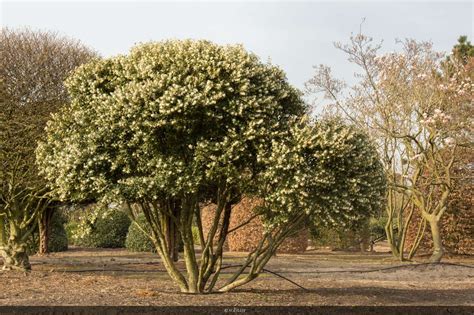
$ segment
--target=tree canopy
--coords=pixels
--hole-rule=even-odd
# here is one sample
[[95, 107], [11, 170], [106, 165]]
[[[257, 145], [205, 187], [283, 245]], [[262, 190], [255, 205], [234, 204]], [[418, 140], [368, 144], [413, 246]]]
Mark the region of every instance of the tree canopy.
[[191, 194], [220, 180], [236, 185], [243, 185], [251, 173], [243, 171], [257, 165], [257, 153], [268, 145], [268, 140], [286, 129], [287, 120], [304, 112], [305, 108], [296, 90], [289, 86], [283, 72], [274, 66], [262, 64], [255, 55], [247, 53], [241, 46], [219, 46], [206, 41], [168, 41], [141, 45], [133, 48], [129, 55], [96, 61], [81, 67], [66, 83], [72, 100], [71, 104], [53, 118], [48, 125], [48, 140], [40, 145], [37, 154], [42, 171], [52, 183], [59, 197], [78, 200], [91, 198], [96, 199], [107, 195], [123, 197], [128, 200], [147, 198], [156, 199], [161, 195]]
[[271, 224], [283, 220], [288, 220], [296, 214], [305, 213], [311, 220], [319, 225], [336, 226], [347, 226], [376, 214], [382, 209], [384, 202], [385, 186], [385, 174], [375, 146], [371, 141], [367, 134], [353, 126], [345, 124], [342, 120], [335, 118], [320, 119], [309, 123], [306, 118], [291, 127], [289, 135], [284, 142], [280, 141], [273, 141], [273, 146], [264, 177], [270, 183], [261, 187], [269, 187], [265, 194], [268, 207], [267, 222]]
[[[293, 119], [302, 115], [306, 109], [297, 90], [289, 85], [283, 72], [275, 66], [261, 63], [257, 56], [247, 52], [240, 46], [220, 46], [207, 41], [184, 40], [149, 43], [134, 47], [129, 55], [94, 61], [78, 69], [66, 83], [72, 103], [54, 116], [47, 126], [47, 139], [39, 145], [37, 152], [39, 167], [48, 179], [56, 196], [63, 200], [97, 200], [105, 202], [126, 202], [131, 216], [138, 226], [137, 215], [144, 213], [154, 243], [171, 276], [184, 292], [202, 292], [213, 288], [220, 272], [214, 270], [222, 260], [222, 246], [226, 237], [232, 204], [237, 203], [243, 194], [255, 190], [255, 178], [264, 166], [258, 157], [272, 148], [269, 139], [282, 137]], [[201, 242], [203, 253], [199, 264], [195, 255], [191, 229], [193, 221], [200, 221], [200, 205], [204, 202], [216, 202], [218, 206], [215, 223], [207, 240]], [[179, 230], [179, 237], [183, 239], [188, 280], [175, 266], [171, 255], [175, 230]], [[215, 233], [221, 235], [217, 244], [212, 244]], [[217, 223], [222, 219], [226, 223], [218, 229]], [[214, 280], [205, 288], [212, 275]], [[203, 240], [202, 225], [199, 233]]]

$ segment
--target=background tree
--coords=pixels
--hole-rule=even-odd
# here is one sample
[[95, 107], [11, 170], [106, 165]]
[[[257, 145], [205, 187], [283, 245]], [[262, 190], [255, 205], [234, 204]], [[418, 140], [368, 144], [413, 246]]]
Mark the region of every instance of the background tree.
[[45, 182], [39, 177], [35, 165], [35, 154], [36, 142], [41, 136], [50, 114], [68, 101], [67, 94], [62, 82], [70, 72], [80, 64], [92, 58], [95, 54], [76, 41], [46, 32], [35, 32], [27, 29], [17, 30], [2, 28], [0, 35], [0, 75], [2, 98], [2, 104], [0, 110], [0, 225], [2, 236], [0, 248], [4, 259], [4, 268], [25, 269], [30, 268], [25, 251], [25, 242], [35, 227], [39, 217], [42, 223], [40, 231], [41, 239], [40, 252], [47, 252], [48, 225], [52, 214], [51, 202], [46, 196]]
[[[472, 190], [473, 169], [472, 132], [465, 132], [458, 135], [460, 139], [456, 160], [454, 161], [451, 191], [446, 212], [441, 223], [441, 230], [443, 234], [443, 244], [450, 253], [466, 254], [472, 251], [472, 231], [474, 224], [472, 221], [472, 215], [474, 212], [471, 195], [467, 192]], [[456, 85], [461, 84], [469, 78], [470, 83], [474, 78], [474, 48], [468, 40], [466, 36], [462, 36], [458, 39], [458, 43], [453, 47], [451, 54], [442, 63], [442, 70], [439, 76], [452, 87]], [[468, 91], [454, 94], [457, 99], [461, 98], [465, 99], [463, 112], [467, 115], [472, 116], [472, 95]], [[427, 249], [432, 248], [432, 242], [427, 234], [420, 243], [420, 248]], [[446, 89], [443, 84], [440, 88]], [[467, 127], [465, 131], [470, 131]], [[410, 236], [414, 236], [412, 232]]]
[[[359, 34], [352, 37], [348, 45], [336, 44], [336, 47], [348, 54], [350, 61], [361, 67], [362, 73], [357, 75], [361, 81], [346, 92], [344, 82], [332, 78], [329, 67], [318, 66], [315, 77], [307, 83], [310, 92], [323, 92], [334, 101], [333, 108], [343, 113], [349, 120], [366, 129], [377, 142], [382, 158], [389, 183], [389, 189], [387, 193], [387, 214], [389, 220], [386, 227], [387, 237], [395, 256], [404, 259], [404, 247], [407, 228], [414, 214], [422, 215], [417, 239], [422, 237], [426, 222], [429, 223], [434, 244], [433, 254], [431, 260], [436, 263], [441, 259], [443, 252], [439, 227], [440, 220], [446, 210], [448, 198], [452, 187], [453, 166], [458, 156], [458, 147], [465, 144], [466, 135], [470, 133], [472, 112], [472, 86], [470, 78], [464, 67], [457, 67], [451, 77], [443, 76], [443, 54], [434, 52], [430, 43], [420, 43], [410, 40], [402, 41], [402, 52], [379, 55], [380, 44], [373, 44], [371, 38]], [[419, 242], [415, 241], [407, 257], [412, 258]]]
[[287, 139], [282, 142], [274, 141], [274, 146], [268, 159], [268, 167], [263, 175], [267, 184], [261, 185], [267, 206], [266, 222], [270, 226], [290, 222], [296, 217], [302, 217], [309, 220], [312, 225], [330, 227], [353, 227], [379, 212], [383, 206], [386, 186], [384, 171], [375, 147], [367, 135], [353, 126], [344, 124], [340, 119], [330, 118], [312, 122], [304, 121], [293, 126]]
[[[472, 64], [472, 59], [474, 56], [474, 47], [468, 39], [467, 36], [460, 36], [457, 43], [454, 46], [451, 52], [451, 56], [447, 57], [446, 63], [452, 63], [454, 67], [457, 64], [465, 65]], [[446, 65], [450, 71], [449, 66], [450, 65]]]

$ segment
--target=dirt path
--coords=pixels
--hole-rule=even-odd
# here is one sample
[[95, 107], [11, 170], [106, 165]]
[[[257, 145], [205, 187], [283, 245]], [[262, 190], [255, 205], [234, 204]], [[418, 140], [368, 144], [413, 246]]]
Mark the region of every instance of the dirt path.
[[[267, 273], [248, 285], [229, 293], [194, 296], [179, 294], [168, 278], [156, 255], [145, 253], [131, 253], [124, 250], [104, 250], [74, 249], [63, 253], [55, 253], [44, 257], [32, 256], [33, 271], [27, 275], [5, 272], [0, 274], [0, 305], [212, 305], [246, 306], [255, 305], [418, 305], [474, 305], [474, 257], [445, 259], [445, 262], [466, 265], [462, 266], [448, 264], [438, 265], [405, 265], [401, 268], [395, 267], [401, 264], [393, 261], [388, 254], [367, 255], [331, 252], [309, 252], [303, 255], [280, 255], [271, 260], [266, 268], [293, 280], [306, 289], [302, 289], [289, 282]], [[244, 254], [232, 253], [224, 263], [237, 264]]]

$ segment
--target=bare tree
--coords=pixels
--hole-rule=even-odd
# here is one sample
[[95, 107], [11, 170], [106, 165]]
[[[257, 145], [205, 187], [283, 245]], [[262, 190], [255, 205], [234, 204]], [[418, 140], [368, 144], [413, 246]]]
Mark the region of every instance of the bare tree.
[[450, 65], [451, 76], [446, 76], [443, 62], [444, 54], [433, 51], [431, 43], [410, 40], [400, 41], [403, 51], [383, 55], [378, 52], [382, 44], [374, 43], [371, 38], [360, 33], [351, 37], [349, 44], [335, 43], [336, 47], [348, 55], [349, 61], [360, 67], [361, 71], [357, 76], [359, 82], [347, 90], [344, 83], [333, 78], [329, 67], [320, 65], [317, 69], [316, 74], [307, 84], [309, 93], [324, 92], [326, 97], [334, 101], [328, 108], [339, 113], [359, 126], [367, 130], [378, 143], [389, 183], [386, 208], [388, 217], [386, 232], [393, 254], [403, 260], [406, 234], [413, 215], [420, 215], [418, 234], [408, 254], [409, 259], [413, 256], [428, 222], [435, 245], [431, 261], [439, 262], [443, 254], [439, 223], [446, 209], [449, 196], [452, 190], [453, 166], [458, 157], [459, 146], [466, 146], [467, 135], [472, 133], [472, 97], [473, 87], [470, 74], [466, 67], [459, 65]]
[[26, 249], [26, 241], [40, 220], [40, 253], [48, 253], [49, 221], [53, 212], [52, 202], [48, 197], [44, 182], [37, 172], [34, 152], [37, 140], [42, 136], [46, 122], [57, 109], [68, 102], [68, 96], [62, 82], [77, 66], [96, 57], [96, 53], [87, 48], [79, 42], [50, 32], [38, 32], [27, 29], [17, 30], [2, 28], [0, 35], [0, 76], [2, 100], [0, 108], [0, 252], [4, 259], [4, 269], [30, 269]]

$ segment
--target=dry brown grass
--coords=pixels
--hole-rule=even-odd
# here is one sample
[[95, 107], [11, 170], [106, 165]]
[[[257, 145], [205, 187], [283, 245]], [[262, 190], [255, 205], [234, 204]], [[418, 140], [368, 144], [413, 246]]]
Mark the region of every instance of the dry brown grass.
[[[346, 271], [368, 270], [390, 267], [400, 264], [387, 253], [366, 254], [323, 251], [311, 251], [297, 255], [282, 254], [272, 258], [267, 266], [268, 270], [277, 271], [308, 289], [303, 290], [271, 274], [264, 274], [253, 282], [230, 293], [198, 295], [181, 294], [168, 277], [156, 254], [146, 253], [131, 253], [120, 249], [102, 250], [73, 249], [69, 251], [41, 257], [32, 256], [33, 271], [28, 275], [6, 272], [0, 273], [0, 305], [148, 305], [189, 306], [210, 305], [221, 306], [292, 305], [296, 306], [317, 305], [473, 305], [474, 287], [474, 268], [445, 265], [436, 266], [428, 265], [417, 266], [409, 265], [403, 268], [366, 273]], [[244, 257], [243, 253], [226, 253], [225, 264], [236, 264]], [[445, 261], [474, 266], [474, 257], [454, 257]]]

